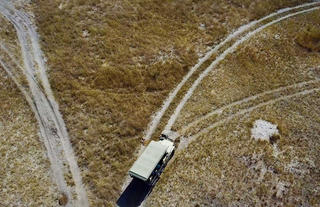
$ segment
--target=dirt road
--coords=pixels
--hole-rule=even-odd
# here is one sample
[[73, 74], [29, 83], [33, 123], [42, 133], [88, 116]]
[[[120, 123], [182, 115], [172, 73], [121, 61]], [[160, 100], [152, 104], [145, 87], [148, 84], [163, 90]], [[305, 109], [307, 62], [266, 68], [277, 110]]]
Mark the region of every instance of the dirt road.
[[[46, 73], [46, 68], [41, 49], [40, 49], [38, 37], [34, 26], [29, 17], [25, 12], [16, 9], [8, 0], [0, 3], [0, 13], [9, 21], [13, 24], [16, 30], [21, 49], [23, 60], [23, 73], [28, 82], [29, 86], [28, 92], [20, 85], [15, 77], [16, 83], [24, 94], [35, 114], [40, 127], [41, 136], [46, 147], [49, 159], [51, 163], [54, 179], [61, 193], [67, 194], [68, 202], [67, 206], [89, 206], [86, 192], [82, 182], [81, 174], [73, 151], [65, 125], [54, 98]], [[65, 177], [70, 169], [75, 186], [74, 190], [78, 196], [74, 201], [72, 197], [73, 188], [67, 185]], [[14, 74], [16, 70], [13, 69], [2, 61], [1, 64], [12, 78], [21, 74]], [[69, 166], [69, 169], [65, 167], [63, 166]], [[18, 62], [13, 60], [13, 63]]]
[[[234, 43], [234, 45], [227, 48], [225, 50], [207, 69], [201, 73], [198, 79], [196, 80], [175, 110], [174, 114], [172, 114], [165, 128], [167, 130], [171, 130], [171, 128], [178, 116], [181, 110], [186, 102], [192, 94], [195, 89], [202, 80], [220, 61], [224, 59], [225, 56], [233, 52], [237, 47], [240, 44], [253, 35], [262, 30], [272, 25], [285, 19], [305, 12], [303, 12], [292, 15], [289, 13], [293, 14], [295, 10], [306, 8], [313, 6], [319, 5], [319, 2], [309, 3], [300, 5], [295, 7], [282, 9], [258, 20], [254, 21], [242, 26], [230, 35], [224, 40], [216, 46], [206, 53], [204, 57], [200, 59], [198, 63], [193, 67], [190, 70], [187, 74], [182, 80], [170, 94], [164, 102], [161, 108], [153, 117], [150, 123], [148, 128], [145, 133], [144, 139], [146, 140], [150, 139], [152, 135], [155, 131], [165, 113], [183, 87], [190, 78], [204, 63], [208, 61], [213, 54], [217, 53], [226, 46], [234, 39], [258, 25], [259, 26], [253, 31], [247, 34], [246, 36]], [[266, 21], [270, 21], [276, 16], [280, 16], [274, 21], [260, 25], [261, 23]], [[284, 14], [290, 14], [284, 17], [280, 17]], [[312, 7], [310, 11], [314, 11]]]

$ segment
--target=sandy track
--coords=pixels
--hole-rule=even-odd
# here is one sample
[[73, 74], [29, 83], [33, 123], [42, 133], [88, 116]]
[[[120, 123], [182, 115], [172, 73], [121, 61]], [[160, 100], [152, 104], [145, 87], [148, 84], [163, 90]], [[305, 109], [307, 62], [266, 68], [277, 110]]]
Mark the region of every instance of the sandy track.
[[[7, 2], [0, 2], [0, 13], [13, 24], [16, 30], [21, 48], [23, 59], [24, 67], [23, 71], [29, 84], [32, 105], [30, 104], [38, 120], [42, 138], [48, 151], [48, 156], [50, 160], [55, 180], [59, 188], [59, 190], [67, 195], [69, 199], [67, 206], [71, 206], [73, 204], [76, 206], [89, 206], [86, 192], [83, 185], [81, 176], [68, 135], [64, 122], [54, 99], [46, 73], [46, 68], [43, 59], [43, 55], [40, 48], [37, 34], [34, 27], [27, 14], [22, 11], [18, 11], [12, 6], [10, 2], [6, 1]], [[77, 200], [73, 202], [72, 197], [71, 187], [67, 186], [64, 176], [68, 171], [63, 165], [66, 159], [75, 184], [75, 190], [77, 194]], [[42, 86], [39, 86], [35, 80], [39, 80]], [[8, 71], [14, 72], [8, 67], [6, 67]], [[40, 88], [43, 87], [44, 91]]]
[[[235, 31], [231, 34], [223, 41], [213, 48], [202, 58], [199, 61], [196, 65], [192, 67], [188, 73], [170, 94], [164, 102], [160, 110], [156, 112], [151, 121], [145, 133], [144, 139], [146, 140], [150, 139], [160, 122], [161, 119], [170, 105], [177, 95], [181, 89], [189, 79], [198, 69], [201, 65], [209, 59], [212, 55], [216, 53], [224, 46], [232, 40], [240, 35], [245, 32], [249, 30], [258, 24], [262, 22], [277, 16], [293, 10], [311, 6], [319, 4], [319, 2], [314, 2], [312, 3], [308, 3], [293, 7], [289, 8], [282, 9], [258, 20], [254, 21], [242, 26]], [[174, 114], [175, 118], [171, 118], [171, 120], [166, 127], [167, 130], [170, 130], [177, 116], [180, 112], [181, 108], [178, 113]], [[182, 108], [184, 104], [180, 107]]]
[[285, 91], [289, 89], [295, 89], [302, 88], [310, 84], [319, 83], [320, 81], [320, 80], [316, 79], [317, 80], [306, 81], [294, 84], [288, 86], [280, 87], [276, 89], [265, 91], [261, 93], [251, 96], [242, 99], [228, 104], [222, 107], [216, 109], [197, 119], [193, 121], [186, 126], [179, 130], [178, 131], [179, 135], [184, 135], [189, 129], [203, 121], [215, 115], [221, 114], [224, 110], [250, 102], [268, 95]]
[[44, 143], [47, 150], [47, 154], [51, 164], [52, 174], [55, 182], [60, 192], [64, 193], [69, 196], [71, 196], [71, 193], [68, 187], [64, 178], [63, 165], [60, 157], [59, 159], [60, 150], [57, 150], [58, 146], [56, 145], [58, 144], [54, 138], [52, 138], [52, 132], [47, 128], [46, 121], [40, 114], [41, 113], [38, 109], [37, 102], [33, 100], [32, 95], [22, 86], [18, 80], [18, 77], [13, 73], [14, 69], [5, 63], [0, 59], [0, 63], [9, 76], [15, 83], [22, 92], [31, 108], [34, 113], [37, 120], [39, 124], [41, 138]]
[[205, 71], [200, 74], [198, 78], [192, 85], [176, 108], [174, 112], [171, 116], [165, 128], [165, 130], [169, 130], [170, 131], [172, 127], [179, 115], [185, 104], [189, 99], [190, 98], [197, 87], [206, 76], [228, 55], [234, 52], [239, 46], [241, 44], [249, 39], [256, 34], [264, 29], [284, 20], [298, 15], [314, 11], [318, 9], [320, 9], [320, 7], [315, 7], [307, 9], [301, 11], [292, 13], [272, 21], [259, 27], [253, 31], [250, 32], [246, 35], [240, 39], [236, 41], [233, 45], [226, 50], [219, 56], [211, 64]]
[[282, 101], [301, 96], [305, 96], [312, 93], [320, 91], [320, 87], [317, 87], [312, 89], [304, 90], [300, 92], [289, 95], [284, 96], [274, 99], [264, 102], [258, 104], [254, 106], [244, 109], [240, 110], [234, 114], [225, 118], [214, 123], [210, 126], [193, 135], [190, 137], [181, 139], [181, 144], [180, 144], [178, 149], [180, 150], [185, 149], [188, 145], [190, 143], [196, 139], [200, 136], [219, 126], [228, 122], [237, 117], [251, 112], [259, 108], [276, 103], [277, 102]]
[[[199, 61], [187, 74], [174, 90], [172, 91], [164, 102], [161, 108], [153, 117], [145, 133], [144, 139], [146, 140], [150, 139], [152, 135], [157, 128], [159, 124], [161, 119], [170, 105], [177, 95], [178, 93], [195, 71], [215, 53], [217, 52], [231, 41], [246, 31], [249, 30], [257, 24], [277, 16], [293, 10], [312, 6], [319, 5], [319, 2], [309, 3], [300, 5], [295, 7], [282, 9], [263, 18], [249, 23], [241, 27], [233, 33], [228, 36], [225, 40], [212, 49], [202, 58]], [[320, 8], [319, 7], [315, 7], [292, 13], [278, 18], [268, 23], [263, 24], [240, 39], [236, 41], [233, 45], [226, 49], [221, 55], [217, 57], [215, 61], [211, 63], [209, 67], [205, 71], [200, 74], [199, 78], [195, 81], [182, 100], [179, 104], [174, 113], [170, 118], [165, 128], [165, 130], [171, 131], [171, 129], [184, 105], [191, 96], [196, 88], [200, 83], [216, 65], [222, 61], [227, 55], [235, 51], [239, 45], [251, 37], [255, 34], [272, 25], [277, 23], [283, 20], [300, 14], [313, 11]], [[182, 140], [183, 144], [178, 149], [184, 148], [193, 140], [197, 138], [199, 135], [195, 136], [186, 140]], [[128, 177], [121, 189], [125, 189], [126, 186], [130, 178]], [[140, 149], [138, 154], [141, 154], [144, 148], [144, 145]], [[221, 124], [226, 120], [222, 120], [218, 123]], [[266, 94], [271, 93], [267, 91]]]
[[[27, 72], [24, 72], [29, 84], [30, 89], [31, 93], [29, 93], [30, 97], [23, 93], [27, 99], [30, 99], [29, 103], [36, 117], [39, 124], [40, 131], [41, 137], [44, 143], [47, 150], [47, 154], [51, 164], [52, 173], [54, 180], [58, 187], [59, 191], [65, 194], [71, 199], [71, 192], [67, 185], [64, 177], [63, 166], [63, 158], [61, 153], [61, 149], [58, 147], [59, 143], [55, 135], [51, 129], [52, 122], [50, 118], [48, 118], [49, 114], [46, 108], [49, 107], [43, 94], [29, 75], [30, 71], [28, 69]], [[28, 56], [24, 50], [24, 59], [32, 59]], [[29, 62], [25, 62], [25, 65], [30, 67], [33, 64]], [[11, 70], [8, 66], [6, 71]], [[31, 73], [32, 76], [35, 76], [35, 73]], [[19, 36], [19, 40], [24, 37]], [[71, 206], [70, 202], [67, 206]], [[10, 71], [14, 72], [13, 70]]]
[[43, 86], [49, 102], [54, 113], [52, 114], [55, 116], [56, 124], [59, 130], [57, 131], [61, 133], [61, 140], [66, 159], [67, 159], [73, 179], [75, 183], [76, 188], [76, 192], [78, 196], [78, 201], [79, 201], [78, 205], [85, 206], [89, 206], [88, 201], [87, 195], [83, 185], [80, 170], [77, 163], [70, 141], [68, 133], [57, 103], [54, 98], [53, 93], [51, 89], [49, 81], [46, 74], [46, 65], [43, 58], [43, 54], [40, 48], [39, 39], [36, 31], [32, 23], [26, 14], [26, 13], [16, 10], [18, 16], [22, 18], [25, 25], [29, 32], [32, 45], [32, 50], [35, 58], [35, 62], [37, 63], [40, 75], [40, 79]]

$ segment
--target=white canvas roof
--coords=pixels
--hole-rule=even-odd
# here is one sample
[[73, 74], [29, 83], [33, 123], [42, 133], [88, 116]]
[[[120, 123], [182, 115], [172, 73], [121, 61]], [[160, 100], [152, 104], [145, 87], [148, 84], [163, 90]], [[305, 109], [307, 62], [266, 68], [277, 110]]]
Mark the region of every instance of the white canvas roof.
[[151, 141], [150, 143], [141, 155], [135, 162], [129, 171], [129, 174], [135, 177], [137, 177], [145, 181], [149, 178], [154, 169], [161, 159], [165, 153], [168, 147], [168, 146], [163, 145], [159, 142]]

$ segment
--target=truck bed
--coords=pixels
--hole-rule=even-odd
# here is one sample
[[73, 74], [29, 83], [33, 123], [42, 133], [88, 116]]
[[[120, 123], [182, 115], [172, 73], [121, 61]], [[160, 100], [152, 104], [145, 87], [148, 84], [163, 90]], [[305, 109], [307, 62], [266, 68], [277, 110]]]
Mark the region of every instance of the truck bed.
[[168, 146], [163, 145], [159, 142], [151, 141], [139, 158], [137, 159], [129, 171], [129, 174], [134, 177], [136, 177], [144, 181], [145, 181], [149, 178], [156, 166], [160, 161], [166, 152], [168, 148]]

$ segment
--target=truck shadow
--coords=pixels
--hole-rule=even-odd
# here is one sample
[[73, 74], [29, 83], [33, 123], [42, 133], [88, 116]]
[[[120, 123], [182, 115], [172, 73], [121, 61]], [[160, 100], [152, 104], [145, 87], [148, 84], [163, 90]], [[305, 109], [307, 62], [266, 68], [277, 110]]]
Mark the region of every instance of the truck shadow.
[[141, 205], [141, 204], [147, 197], [151, 192], [153, 188], [153, 186], [150, 186], [141, 180], [134, 178], [133, 179], [119, 198], [116, 203], [119, 207], [137, 207]]

